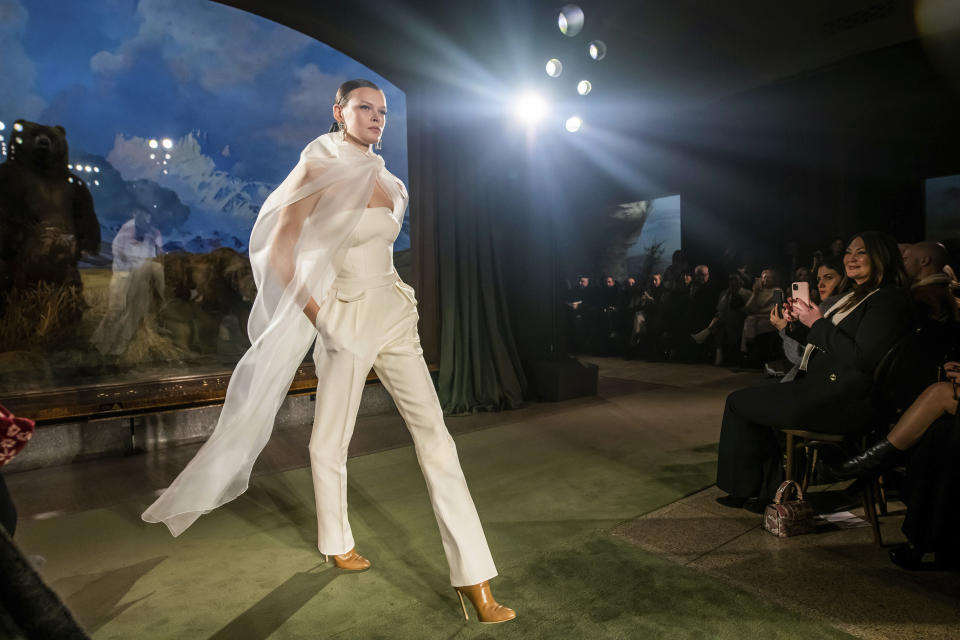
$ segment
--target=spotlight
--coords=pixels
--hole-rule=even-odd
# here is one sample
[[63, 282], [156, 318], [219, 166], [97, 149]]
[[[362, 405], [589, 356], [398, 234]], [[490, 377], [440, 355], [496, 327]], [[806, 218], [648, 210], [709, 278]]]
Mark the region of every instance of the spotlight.
[[93, 170], [95, 173], [99, 173], [100, 171], [99, 167], [94, 165]]
[[23, 144], [23, 140], [22, 137], [18, 136], [15, 138], [15, 142], [19, 145], [19, 144]]
[[156, 158], [156, 154], [150, 154], [149, 158], [152, 160], [155, 160]]
[[586, 80], [581, 80], [577, 86], [577, 90], [578, 94], [582, 95], [586, 95], [590, 93], [592, 89], [592, 84]]
[[4, 130], [5, 128], [5, 123], [1, 121], [0, 122], [0, 131]]
[[88, 173], [92, 172], [92, 167], [89, 165], [85, 165], [84, 167], [84, 171]]
[[99, 186], [100, 185], [99, 180], [96, 179], [93, 181], [95, 186]]
[[173, 146], [173, 141], [169, 138], [165, 138], [162, 140], [162, 144], [163, 148], [167, 149], [171, 149]]
[[517, 102], [516, 111], [516, 115], [520, 120], [529, 125], [535, 125], [544, 118], [547, 112], [547, 105], [543, 98], [534, 93], [530, 92], [522, 95]]
[[68, 164], [67, 166], [68, 170], [72, 170], [73, 168], [72, 164]]
[[164, 169], [163, 172], [164, 175], [167, 175], [168, 174], [168, 170], [166, 169]]
[[601, 40], [595, 40], [588, 45], [588, 52], [591, 58], [598, 61], [603, 59], [606, 56], [607, 50], [605, 43]]
[[171, 159], [171, 154], [167, 153], [166, 155], [165, 153], [165, 159], [167, 159], [167, 160]]
[[568, 132], [573, 133], [578, 132], [581, 128], [583, 123], [581, 118], [577, 116], [573, 116], [568, 119], [565, 124], [565, 127]]
[[548, 61], [546, 65], [546, 72], [548, 76], [553, 77], [557, 77], [561, 75], [563, 66], [561, 62], [558, 59], [554, 58]]
[[18, 132], [22, 132], [23, 131], [23, 127], [21, 123], [17, 122], [18, 123], [14, 123], [13, 127], [14, 131]]
[[569, 4], [562, 7], [558, 16], [558, 26], [561, 33], [569, 37], [574, 37], [582, 30], [584, 22], [584, 14], [581, 8], [576, 5]]
[[154, 149], [158, 148], [159, 144], [157, 140], [155, 139], [150, 139], [148, 143], [148, 146], [152, 149]]

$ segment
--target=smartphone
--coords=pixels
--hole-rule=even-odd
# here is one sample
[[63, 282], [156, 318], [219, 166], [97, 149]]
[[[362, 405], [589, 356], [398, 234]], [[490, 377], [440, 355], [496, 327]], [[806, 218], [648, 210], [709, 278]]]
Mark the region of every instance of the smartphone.
[[774, 290], [774, 299], [776, 307], [776, 313], [778, 317], [783, 318], [784, 294], [782, 290], [778, 288]]
[[803, 300], [807, 305], [811, 305], [809, 286], [809, 282], [792, 282], [792, 298], [796, 300]]

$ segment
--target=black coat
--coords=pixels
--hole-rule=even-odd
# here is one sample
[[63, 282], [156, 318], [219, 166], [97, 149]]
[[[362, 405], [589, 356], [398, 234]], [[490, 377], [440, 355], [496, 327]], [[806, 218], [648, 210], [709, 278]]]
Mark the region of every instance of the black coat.
[[762, 387], [767, 393], [760, 401], [768, 411], [777, 416], [766, 423], [772, 426], [817, 428], [829, 425], [828, 430], [846, 432], [851, 422], [863, 422], [870, 419], [871, 400], [870, 393], [876, 368], [891, 347], [909, 332], [913, 319], [910, 297], [906, 291], [897, 287], [883, 287], [864, 301], [836, 326], [829, 318], [820, 319], [803, 335], [797, 336], [801, 344], [810, 343], [817, 348], [810, 358], [806, 374], [793, 382]]

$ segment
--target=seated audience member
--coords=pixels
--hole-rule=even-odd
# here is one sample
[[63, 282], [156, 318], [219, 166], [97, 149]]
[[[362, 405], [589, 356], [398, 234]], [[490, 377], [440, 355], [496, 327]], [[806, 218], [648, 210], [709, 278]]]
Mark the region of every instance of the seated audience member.
[[806, 266], [801, 266], [796, 268], [793, 272], [793, 278], [792, 282], [810, 282], [811, 278], [811, 272]]
[[711, 278], [709, 267], [701, 264], [695, 267], [693, 280], [690, 290], [690, 303], [686, 325], [689, 330], [697, 330], [709, 324], [715, 312], [720, 293], [717, 289], [714, 282]]
[[568, 329], [571, 334], [573, 350], [579, 353], [585, 349], [588, 337], [592, 334], [596, 310], [596, 298], [594, 288], [590, 286], [590, 277], [582, 274], [578, 279], [577, 285], [568, 291], [566, 300], [568, 323]]
[[943, 245], [933, 242], [920, 242], [905, 247], [903, 251], [904, 266], [911, 281], [911, 293], [920, 317], [935, 322], [960, 321], [960, 310], [951, 289], [952, 279], [945, 271], [949, 256]]
[[630, 337], [630, 345], [639, 346], [643, 337], [652, 335], [659, 327], [659, 321], [660, 301], [664, 292], [662, 285], [662, 274], [655, 273], [650, 276], [649, 281], [645, 287], [637, 287], [642, 290], [639, 296], [632, 298], [631, 306], [632, 318], [632, 325]]
[[666, 292], [672, 292], [684, 288], [684, 274], [688, 272], [689, 268], [685, 255], [681, 250], [677, 250], [672, 254], [671, 263], [664, 271], [662, 275], [662, 286]]
[[845, 248], [847, 244], [843, 239], [838, 237], [833, 240], [829, 246], [829, 253], [824, 257], [829, 257], [829, 256], [842, 258], [845, 252]]
[[769, 321], [769, 314], [775, 303], [775, 294], [778, 290], [776, 273], [770, 269], [764, 269], [754, 283], [751, 295], [744, 308], [745, 317], [743, 326], [740, 349], [742, 353], [748, 353], [750, 345], [758, 336], [775, 330]]
[[604, 354], [619, 351], [622, 338], [621, 329], [623, 325], [622, 310], [620, 306], [621, 298], [621, 293], [616, 281], [612, 276], [607, 275], [603, 279], [601, 287], [597, 294], [597, 298], [599, 302], [598, 321], [596, 325], [596, 334], [593, 342], [595, 351]]
[[[821, 265], [817, 271], [817, 280], [816, 297], [821, 313], [825, 315], [832, 306], [846, 290], [848, 282], [842, 277], [843, 267], [842, 259], [832, 258], [828, 262]], [[774, 305], [771, 309], [769, 320], [782, 336], [784, 354], [792, 367], [781, 379], [781, 383], [793, 381], [799, 372], [799, 367], [806, 347], [785, 333], [788, 321], [778, 313], [778, 309]]]
[[697, 344], [703, 344], [708, 338], [713, 337], [716, 348], [714, 364], [718, 366], [723, 365], [725, 349], [732, 350], [739, 344], [744, 320], [744, 307], [751, 294], [750, 290], [743, 287], [740, 273], [735, 273], [728, 276], [728, 287], [719, 295], [716, 309], [716, 313], [707, 326], [699, 332], [690, 335]]
[[884, 355], [909, 329], [911, 321], [911, 304], [906, 290], [907, 278], [895, 241], [885, 233], [865, 232], [853, 237], [843, 259], [846, 278], [853, 282], [852, 290], [833, 305], [825, 316], [818, 307], [788, 298], [783, 315], [791, 324], [791, 335], [806, 345], [800, 369], [804, 373], [791, 382], [756, 386], [735, 391], [728, 396], [723, 416], [718, 453], [717, 486], [730, 495], [717, 499], [722, 505], [743, 507], [759, 512], [772, 498], [783, 477], [782, 457], [776, 430], [781, 429], [816, 426], [819, 431], [849, 435], [861, 434], [872, 418], [871, 389], [874, 371]]
[[958, 385], [960, 381], [960, 362], [946, 362], [943, 367], [947, 380], [929, 385], [903, 414], [886, 438], [860, 454], [829, 468], [838, 478], [850, 478], [878, 473], [901, 463], [907, 458], [907, 475], [904, 499], [908, 507], [902, 529], [909, 543], [890, 549], [890, 559], [903, 568], [918, 569], [928, 566], [923, 560], [927, 553], [935, 553], [935, 564], [944, 567], [960, 568], [960, 543], [956, 534], [960, 529], [960, 511], [956, 507], [956, 488], [960, 482], [960, 465], [955, 464], [960, 452], [960, 417], [958, 413]]

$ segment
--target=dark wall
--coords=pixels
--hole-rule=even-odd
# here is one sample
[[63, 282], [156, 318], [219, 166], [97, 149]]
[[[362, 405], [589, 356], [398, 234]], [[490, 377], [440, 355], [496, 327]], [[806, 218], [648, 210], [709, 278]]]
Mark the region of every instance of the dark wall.
[[957, 93], [932, 68], [917, 41], [876, 52], [706, 106], [668, 124], [655, 139], [669, 149], [670, 163], [654, 170], [683, 194], [683, 247], [697, 259], [716, 258], [729, 243], [756, 250], [760, 260], [773, 260], [790, 239], [809, 250], [867, 228], [888, 231], [904, 242], [920, 240], [924, 232], [924, 178], [960, 172], [960, 104]]

